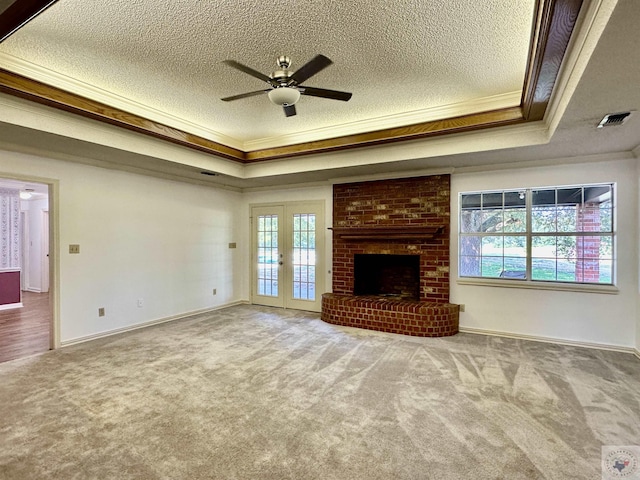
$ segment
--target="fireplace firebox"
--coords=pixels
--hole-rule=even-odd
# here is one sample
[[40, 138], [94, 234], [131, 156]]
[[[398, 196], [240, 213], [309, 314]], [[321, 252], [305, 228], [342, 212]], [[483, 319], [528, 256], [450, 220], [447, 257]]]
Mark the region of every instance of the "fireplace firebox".
[[368, 295], [388, 297], [418, 301], [420, 284], [420, 255], [379, 254], [354, 254], [354, 295]]

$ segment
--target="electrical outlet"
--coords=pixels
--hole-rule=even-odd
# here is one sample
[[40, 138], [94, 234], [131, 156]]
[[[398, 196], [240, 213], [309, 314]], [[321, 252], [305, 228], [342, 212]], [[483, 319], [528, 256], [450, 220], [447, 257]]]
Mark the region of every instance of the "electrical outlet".
[[137, 303], [138, 308], [142, 308], [144, 305], [144, 299], [142, 298], [138, 298]]
[[78, 244], [70, 244], [69, 247], [69, 253], [72, 254], [79, 254], [80, 252], [80, 245]]
[[217, 295], [217, 289], [214, 288], [212, 292], [213, 295]]
[[236, 242], [231, 242], [228, 244], [228, 248], [231, 249], [235, 249], [237, 247]]
[[98, 316], [100, 317], [104, 317], [105, 315], [105, 309], [104, 307], [100, 307], [98, 310]]

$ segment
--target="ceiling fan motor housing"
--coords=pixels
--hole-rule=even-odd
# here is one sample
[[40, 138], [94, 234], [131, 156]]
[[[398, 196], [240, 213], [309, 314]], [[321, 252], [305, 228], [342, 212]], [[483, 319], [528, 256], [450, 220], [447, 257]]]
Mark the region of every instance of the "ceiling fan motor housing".
[[278, 57], [277, 62], [278, 67], [279, 67], [285, 70], [289, 69], [291, 65], [291, 58], [285, 55], [282, 55]]
[[291, 77], [291, 71], [284, 69], [282, 70], [278, 70], [274, 71], [271, 75], [271, 79], [275, 81], [271, 83], [274, 87], [283, 86], [288, 86], [290, 77]]

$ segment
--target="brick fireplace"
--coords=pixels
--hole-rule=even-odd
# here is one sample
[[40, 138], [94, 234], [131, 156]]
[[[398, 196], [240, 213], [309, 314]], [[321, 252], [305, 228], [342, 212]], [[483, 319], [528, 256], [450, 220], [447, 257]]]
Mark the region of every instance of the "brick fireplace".
[[[333, 292], [324, 294], [322, 300], [322, 319], [330, 323], [419, 336], [444, 336], [458, 333], [459, 306], [449, 303], [449, 259], [450, 175], [432, 176], [334, 185], [333, 194]], [[355, 268], [364, 258], [380, 265], [382, 280], [368, 282], [382, 285], [382, 290], [363, 290], [355, 281]], [[413, 287], [404, 284], [414, 263], [418, 271], [417, 285]], [[369, 266], [366, 275], [372, 278], [375, 268]], [[413, 263], [407, 256], [415, 256], [419, 259]], [[398, 257], [382, 257], [388, 255], [398, 255]]]

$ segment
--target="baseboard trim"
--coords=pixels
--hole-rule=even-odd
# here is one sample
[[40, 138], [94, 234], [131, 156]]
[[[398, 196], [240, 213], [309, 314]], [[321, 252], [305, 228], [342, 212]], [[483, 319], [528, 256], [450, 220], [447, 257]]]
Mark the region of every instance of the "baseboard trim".
[[5, 310], [21, 308], [24, 306], [22, 302], [17, 302], [19, 303], [16, 303], [0, 305], [0, 311]]
[[248, 302], [240, 300], [238, 301], [216, 306], [192, 311], [167, 317], [157, 319], [120, 328], [80, 337], [69, 340], [61, 341], [60, 348], [87, 342], [94, 340], [141, 329], [156, 325], [165, 323], [204, 313], [212, 312], [218, 310], [238, 305], [246, 304]]
[[639, 351], [631, 347], [627, 347], [608, 344], [597, 343], [568, 340], [549, 337], [531, 335], [497, 331], [472, 327], [461, 327], [459, 327], [459, 332], [466, 333], [477, 334], [527, 340], [547, 343], [596, 349], [634, 354], [640, 358]]
[[633, 352], [637, 358], [640, 359], [640, 350], [636, 349], [635, 348]]
[[41, 289], [31, 287], [27, 287], [24, 291], [30, 292], [33, 293], [42, 293]]

